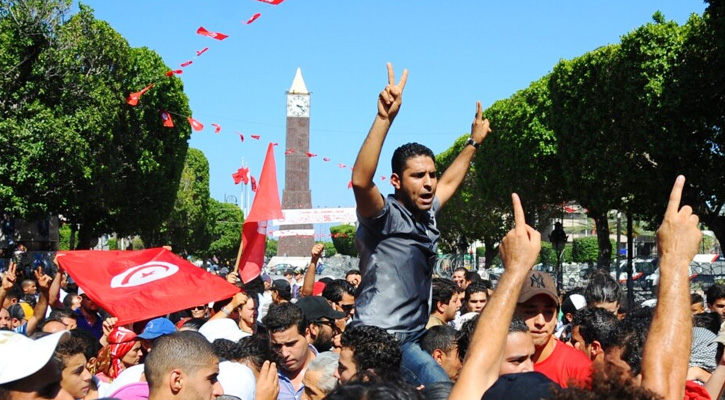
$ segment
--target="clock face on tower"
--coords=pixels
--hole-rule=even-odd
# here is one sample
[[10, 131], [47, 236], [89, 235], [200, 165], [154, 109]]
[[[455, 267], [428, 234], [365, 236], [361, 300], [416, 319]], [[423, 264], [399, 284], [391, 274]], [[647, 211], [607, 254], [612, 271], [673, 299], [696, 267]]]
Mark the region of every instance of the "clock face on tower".
[[288, 95], [287, 102], [287, 117], [309, 117], [309, 95]]

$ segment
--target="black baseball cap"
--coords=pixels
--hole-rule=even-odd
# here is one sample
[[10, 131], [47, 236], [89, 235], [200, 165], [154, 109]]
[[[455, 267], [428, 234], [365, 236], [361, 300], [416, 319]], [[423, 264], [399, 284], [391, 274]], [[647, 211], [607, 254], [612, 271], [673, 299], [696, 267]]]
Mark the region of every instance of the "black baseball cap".
[[280, 293], [284, 294], [291, 295], [291, 287], [289, 283], [286, 279], [277, 279], [275, 280], [274, 280], [270, 288], [270, 289], [279, 291]]
[[301, 308], [308, 322], [317, 321], [324, 317], [330, 320], [333, 320], [345, 318], [347, 314], [343, 312], [334, 310], [329, 304], [325, 298], [320, 296], [311, 296], [300, 298], [295, 304]]

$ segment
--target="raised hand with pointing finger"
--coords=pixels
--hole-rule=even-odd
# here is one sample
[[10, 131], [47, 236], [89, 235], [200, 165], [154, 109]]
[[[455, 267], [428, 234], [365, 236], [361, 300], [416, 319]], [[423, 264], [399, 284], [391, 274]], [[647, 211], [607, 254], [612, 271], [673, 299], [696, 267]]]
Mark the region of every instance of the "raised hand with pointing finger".
[[502, 241], [499, 247], [500, 256], [506, 270], [514, 270], [526, 273], [533, 267], [539, 254], [541, 247], [541, 234], [526, 223], [523, 209], [518, 195], [514, 193], [512, 197], [515, 224], [513, 229], [509, 231]]

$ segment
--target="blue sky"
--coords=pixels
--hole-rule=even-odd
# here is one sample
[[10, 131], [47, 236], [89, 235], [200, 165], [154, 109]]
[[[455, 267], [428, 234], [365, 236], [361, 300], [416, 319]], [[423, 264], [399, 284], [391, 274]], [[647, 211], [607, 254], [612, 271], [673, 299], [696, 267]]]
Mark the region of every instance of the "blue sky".
[[[601, 46], [619, 41], [620, 36], [649, 21], [658, 9], [668, 18], [683, 24], [692, 13], [702, 14], [706, 5], [700, 0], [643, 1], [487, 1], [371, 0], [351, 1], [329, 0], [286, 0], [277, 7], [254, 0], [128, 0], [122, 1], [86, 0], [98, 19], [106, 20], [135, 47], [145, 46], [157, 52], [173, 70], [205, 46], [211, 48], [181, 75], [194, 117], [206, 125], [203, 132], [193, 133], [189, 146], [202, 150], [210, 161], [210, 195], [223, 202], [226, 194], [239, 196], [240, 186], [234, 185], [231, 176], [244, 159], [258, 178], [268, 142], [280, 142], [275, 154], [281, 191], [284, 180], [285, 91], [290, 87], [297, 67], [301, 67], [311, 98], [311, 151], [320, 156], [311, 159], [311, 187], [314, 207], [354, 206], [352, 191], [347, 189], [351, 170], [338, 168], [338, 163], [352, 164], [376, 113], [376, 97], [386, 83], [385, 62], [392, 62], [398, 77], [404, 67], [410, 71], [402, 108], [383, 148], [376, 181], [384, 194], [393, 190], [380, 176], [390, 175], [390, 156], [397, 146], [415, 140], [441, 153], [459, 136], [469, 131], [477, 99], [487, 106], [514, 93], [550, 71], [559, 60], [572, 58]], [[199, 26], [231, 36], [221, 42], [195, 34]], [[263, 15], [250, 26], [242, 23], [258, 12]], [[214, 134], [210, 123], [221, 124], [222, 133]], [[243, 144], [234, 131], [244, 132], [246, 140]], [[260, 142], [249, 138], [250, 133], [262, 135]]]

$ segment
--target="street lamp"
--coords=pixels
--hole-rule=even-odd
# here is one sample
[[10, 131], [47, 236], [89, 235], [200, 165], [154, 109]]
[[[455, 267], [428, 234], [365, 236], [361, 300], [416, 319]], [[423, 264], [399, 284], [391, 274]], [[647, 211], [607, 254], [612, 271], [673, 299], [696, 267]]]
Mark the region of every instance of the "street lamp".
[[232, 195], [225, 195], [225, 202], [227, 203], [231, 203], [237, 205], [238, 205], [238, 200], [236, 196]]
[[557, 257], [557, 264], [556, 273], [558, 289], [561, 290], [563, 289], [563, 275], [561, 259], [568, 237], [564, 230], [561, 222], [556, 222], [554, 229], [549, 235], [549, 240], [556, 251]]

